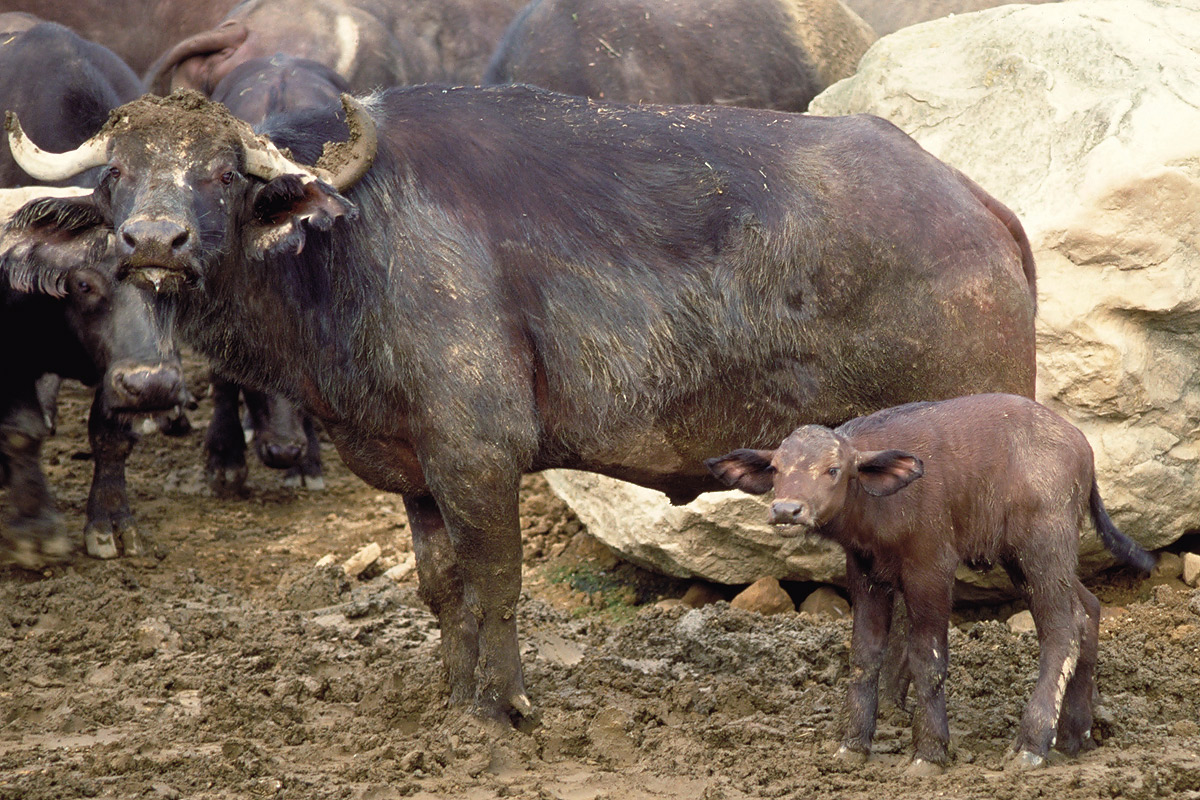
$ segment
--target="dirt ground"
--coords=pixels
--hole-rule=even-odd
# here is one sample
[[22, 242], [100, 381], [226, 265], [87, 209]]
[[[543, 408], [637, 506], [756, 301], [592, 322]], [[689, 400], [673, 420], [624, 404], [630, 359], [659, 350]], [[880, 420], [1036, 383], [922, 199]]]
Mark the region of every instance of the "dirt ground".
[[[0, 799], [101, 798], [538, 798], [544, 800], [736, 800], [742, 798], [1200, 798], [1200, 593], [1172, 580], [1138, 582], [1119, 573], [1090, 582], [1103, 602], [1096, 751], [1025, 774], [1003, 771], [1003, 761], [1036, 672], [1037, 644], [1033, 634], [1015, 634], [1002, 622], [1012, 608], [967, 610], [952, 631], [948, 700], [955, 762], [942, 777], [905, 778], [912, 738], [904, 713], [891, 708], [882, 718], [875, 757], [864, 767], [848, 767], [833, 759], [847, 669], [849, 621], [794, 614], [763, 618], [719, 602], [696, 609], [660, 600], [680, 595], [688, 587], [614, 562], [535, 476], [524, 483], [525, 587], [519, 619], [527, 684], [543, 723], [531, 733], [489, 730], [446, 707], [436, 623], [418, 599], [414, 575], [398, 581], [372, 570], [359, 580], [316, 562], [331, 553], [338, 563], [373, 541], [382, 547], [384, 566], [405, 563], [411, 546], [399, 498], [376, 492], [346, 471], [331, 449], [325, 452], [328, 488], [323, 493], [284, 488], [278, 475], [252, 462], [249, 497], [218, 501], [203, 487], [201, 445], [208, 403], [192, 414], [198, 430], [185, 439], [145, 436], [129, 463], [131, 497], [155, 556], [104, 562], [87, 559], [40, 573], [0, 567]], [[90, 470], [83, 431], [88, 395], [68, 385], [58, 435], [47, 447], [48, 471], [71, 525], [81, 531]]]

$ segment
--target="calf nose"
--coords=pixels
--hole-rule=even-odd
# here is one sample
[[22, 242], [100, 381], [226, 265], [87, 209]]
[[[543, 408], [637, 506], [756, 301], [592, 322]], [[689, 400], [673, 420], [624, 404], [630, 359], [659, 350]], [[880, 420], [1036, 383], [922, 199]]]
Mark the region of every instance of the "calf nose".
[[109, 384], [115, 395], [116, 406], [127, 410], [154, 411], [172, 408], [185, 402], [187, 396], [182, 373], [178, 368], [166, 365], [154, 366], [137, 365], [133, 366], [113, 367]]
[[138, 252], [154, 257], [155, 250], [161, 258], [170, 255], [179, 256], [190, 250], [193, 237], [185, 226], [173, 220], [161, 218], [138, 218], [127, 220], [120, 228], [120, 239], [126, 255]]
[[793, 501], [777, 501], [771, 504], [771, 523], [778, 525], [807, 524], [807, 518], [804, 505]]

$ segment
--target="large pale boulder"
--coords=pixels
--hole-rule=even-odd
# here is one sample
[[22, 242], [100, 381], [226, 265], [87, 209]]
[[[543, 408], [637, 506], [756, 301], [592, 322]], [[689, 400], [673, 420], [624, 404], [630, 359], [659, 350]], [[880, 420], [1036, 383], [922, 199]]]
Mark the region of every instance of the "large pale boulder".
[[[1102, 494], [1117, 525], [1151, 549], [1166, 546], [1200, 521], [1200, 185], [1200, 1], [1075, 0], [1038, 6], [1008, 6], [909, 27], [879, 41], [865, 55], [856, 76], [834, 85], [814, 101], [812, 113], [837, 114], [867, 111], [891, 119], [937, 156], [963, 170], [1020, 215], [1034, 248], [1039, 270], [1039, 398], [1083, 429], [1094, 447]], [[791, 580], [841, 581], [843, 560], [838, 550], [811, 539], [783, 539], [766, 524], [762, 502], [736, 493], [712, 493], [684, 507], [671, 507], [662, 495], [596, 476], [559, 471], [549, 480], [597, 537], [635, 561], [671, 574], [742, 584], [768, 574]], [[982, 575], [962, 570], [959, 596], [980, 596], [1008, 584], [998, 571]], [[1085, 568], [1110, 562], [1090, 533], [1084, 541]]]

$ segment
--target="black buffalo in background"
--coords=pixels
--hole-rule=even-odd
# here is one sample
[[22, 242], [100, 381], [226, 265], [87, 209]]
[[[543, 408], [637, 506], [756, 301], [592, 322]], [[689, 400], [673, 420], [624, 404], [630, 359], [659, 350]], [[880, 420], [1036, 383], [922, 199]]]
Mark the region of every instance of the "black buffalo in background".
[[862, 54], [876, 38], [870, 27], [838, 0], [533, 0], [513, 21], [504, 34], [484, 74], [484, 84], [526, 83], [557, 91], [616, 102], [717, 104], [804, 111], [813, 97], [833, 82], [852, 75]]

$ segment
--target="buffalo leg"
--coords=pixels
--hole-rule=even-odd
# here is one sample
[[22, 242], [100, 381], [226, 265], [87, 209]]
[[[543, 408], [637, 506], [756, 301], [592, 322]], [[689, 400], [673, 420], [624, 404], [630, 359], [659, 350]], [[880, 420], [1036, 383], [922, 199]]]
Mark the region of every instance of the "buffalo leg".
[[304, 488], [314, 491], [319, 491], [325, 489], [320, 449], [320, 443], [315, 424], [309, 414], [299, 411], [305, 443], [304, 451], [298, 463], [285, 473], [285, 485]]
[[93, 476], [87, 504], [87, 520], [85, 528], [85, 544], [88, 554], [97, 558], [115, 558], [123, 550], [126, 555], [134, 556], [145, 554], [145, 544], [138, 530], [128, 501], [125, 469], [126, 461], [137, 439], [129, 422], [117, 419], [105, 412], [98, 392], [90, 410], [88, 426], [93, 458]]
[[909, 634], [908, 659], [915, 698], [913, 721], [913, 734], [915, 757], [911, 770], [918, 773], [944, 766], [948, 761], [949, 731], [945, 695], [945, 684], [948, 668], [948, 630], [952, 601], [952, 570], [944, 574], [934, 565], [924, 564], [914, 566], [905, 572], [903, 591], [908, 610]]
[[[1037, 682], [1022, 717], [1015, 746], [1017, 753], [1016, 766], [1039, 766], [1054, 743], [1060, 714], [1067, 689], [1075, 676], [1089, 615], [1075, 589], [1074, 566], [1048, 548], [1038, 553], [1039, 570], [1026, 572], [1029, 602], [1039, 641], [1039, 673]], [[1056, 533], [1039, 539], [1045, 541], [1065, 541]]]
[[463, 583], [455, 557], [454, 547], [437, 504], [430, 496], [405, 497], [404, 501], [412, 536], [419, 581], [419, 595], [439, 620], [443, 660], [450, 688], [451, 705], [467, 705], [474, 700], [476, 689], [475, 675], [478, 653], [478, 631], [475, 616], [468, 612], [464, 600]]
[[471, 487], [469, 496], [456, 498], [460, 503], [442, 503], [463, 580], [463, 596], [468, 613], [474, 616], [478, 624], [478, 661], [475, 711], [482, 717], [515, 723], [531, 717], [532, 707], [525, 690], [519, 655], [516, 622], [516, 608], [520, 593], [522, 553], [518, 511], [519, 474], [514, 470], [508, 479], [465, 481], [464, 485]]
[[240, 386], [214, 373], [211, 377], [213, 412], [205, 438], [206, 476], [212, 490], [219, 496], [237, 495], [244, 490], [248, 474], [245, 456], [246, 442], [239, 415]]
[[0, 422], [0, 453], [3, 457], [10, 497], [16, 512], [4, 537], [4, 548], [15, 563], [28, 568], [40, 568], [48, 561], [59, 560], [70, 554], [71, 547], [62, 517], [56, 509], [40, 462], [41, 446], [48, 432], [37, 401], [31, 397], [27, 403], [19, 404]]
[[853, 627], [850, 658], [850, 680], [847, 697], [847, 729], [838, 755], [842, 757], [864, 757], [870, 753], [877, 720], [879, 680], [891, 622], [894, 593], [890, 587], [873, 582], [869, 576], [870, 563], [864, 564], [859, 556], [847, 552], [847, 569], [849, 589], [853, 606]]
[[1075, 672], [1067, 686], [1059, 719], [1056, 747], [1071, 757], [1095, 746], [1091, 736], [1093, 717], [1092, 701], [1094, 688], [1094, 676], [1098, 647], [1100, 604], [1096, 597], [1076, 579], [1075, 591], [1086, 613], [1086, 619], [1081, 635], [1080, 653]]

